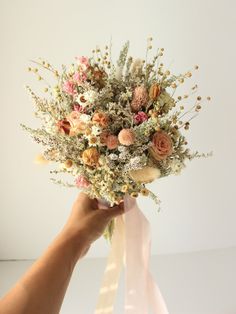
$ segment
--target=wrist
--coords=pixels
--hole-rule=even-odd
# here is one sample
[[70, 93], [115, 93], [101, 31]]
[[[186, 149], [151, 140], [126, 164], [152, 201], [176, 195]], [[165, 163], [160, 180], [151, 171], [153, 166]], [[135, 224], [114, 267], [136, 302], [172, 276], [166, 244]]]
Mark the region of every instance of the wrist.
[[90, 245], [90, 244], [83, 230], [72, 228], [67, 228], [65, 227], [60, 233], [58, 237], [60, 241], [64, 243], [70, 253], [71, 257], [77, 262], [78, 260], [84, 256], [84, 254], [88, 249]]

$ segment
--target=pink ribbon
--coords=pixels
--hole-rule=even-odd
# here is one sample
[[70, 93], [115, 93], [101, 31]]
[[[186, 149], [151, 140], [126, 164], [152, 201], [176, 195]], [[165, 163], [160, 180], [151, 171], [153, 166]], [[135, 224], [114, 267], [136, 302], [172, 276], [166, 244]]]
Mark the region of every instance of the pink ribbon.
[[116, 218], [115, 223], [115, 228], [112, 240], [111, 248], [103, 280], [100, 291], [98, 302], [96, 307], [95, 314], [113, 314], [115, 298], [123, 263], [125, 267], [125, 303], [124, 314], [148, 314], [150, 310], [155, 314], [169, 314], [163, 298], [158, 287], [155, 282], [149, 270], [150, 250], [151, 246], [150, 227], [149, 223], [137, 205], [136, 199], [126, 195], [124, 199], [125, 214]]

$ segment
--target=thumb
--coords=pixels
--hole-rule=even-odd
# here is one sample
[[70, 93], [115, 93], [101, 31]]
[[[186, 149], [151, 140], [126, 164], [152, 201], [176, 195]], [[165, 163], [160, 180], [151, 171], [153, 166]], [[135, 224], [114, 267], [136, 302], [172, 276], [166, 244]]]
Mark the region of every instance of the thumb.
[[114, 206], [108, 209], [107, 208], [107, 213], [110, 218], [114, 218], [120, 215], [124, 214], [125, 210], [124, 207], [124, 203], [123, 201], [117, 205]]

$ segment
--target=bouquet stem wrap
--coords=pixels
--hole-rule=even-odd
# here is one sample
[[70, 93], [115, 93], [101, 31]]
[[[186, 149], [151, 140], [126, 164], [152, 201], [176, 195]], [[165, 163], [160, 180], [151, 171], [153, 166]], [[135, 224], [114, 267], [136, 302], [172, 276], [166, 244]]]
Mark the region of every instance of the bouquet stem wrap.
[[154, 281], [149, 269], [150, 250], [151, 246], [150, 229], [149, 223], [137, 205], [136, 199], [126, 195], [124, 199], [125, 214], [116, 218], [114, 234], [113, 233], [111, 248], [100, 292], [95, 314], [113, 314], [116, 293], [118, 286], [120, 274], [124, 262], [125, 272], [125, 299], [124, 314], [148, 314], [150, 310], [155, 314], [168, 314], [168, 310], [158, 287]]

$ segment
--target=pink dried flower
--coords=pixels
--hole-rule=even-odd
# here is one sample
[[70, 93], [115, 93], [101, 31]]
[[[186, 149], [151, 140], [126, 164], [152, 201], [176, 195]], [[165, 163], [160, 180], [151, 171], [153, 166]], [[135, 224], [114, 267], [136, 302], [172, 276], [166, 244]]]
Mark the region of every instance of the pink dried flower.
[[134, 132], [130, 129], [123, 129], [119, 132], [118, 137], [118, 139], [121, 144], [127, 146], [132, 145], [134, 143], [135, 137]]
[[86, 57], [82, 56], [80, 57], [76, 57], [76, 59], [78, 63], [81, 67], [84, 71], [85, 70], [90, 66], [89, 61], [90, 60]]
[[80, 84], [81, 83], [82, 83], [87, 80], [87, 76], [86, 73], [82, 72], [75, 72], [75, 74], [73, 76], [74, 81], [75, 81]]
[[136, 124], [140, 124], [149, 119], [148, 118], [148, 117], [146, 113], [142, 111], [138, 112], [136, 115], [135, 113], [134, 120]]
[[75, 83], [72, 81], [66, 81], [65, 83], [64, 81], [63, 87], [63, 91], [70, 95], [73, 95], [71, 96], [75, 95], [76, 92], [75, 87]]
[[78, 103], [74, 103], [73, 106], [73, 110], [78, 112], [82, 112], [80, 113], [85, 112], [85, 108], [84, 108], [80, 105]]
[[80, 188], [87, 188], [90, 184], [90, 183], [83, 175], [79, 175], [76, 179], [75, 182], [77, 187]]
[[141, 107], [146, 105], [148, 101], [148, 94], [146, 88], [143, 86], [139, 86], [135, 88], [133, 94], [133, 98], [131, 103], [131, 107], [134, 112], [140, 111]]

